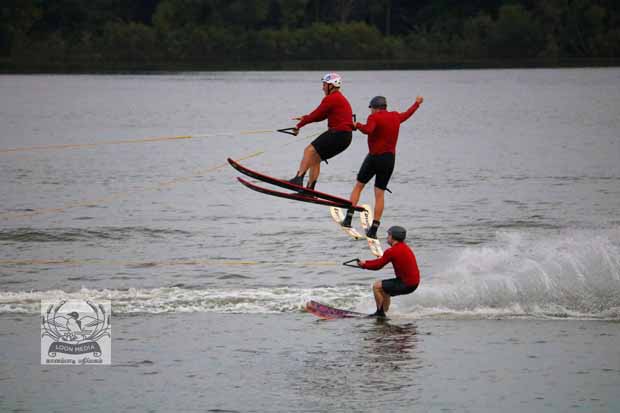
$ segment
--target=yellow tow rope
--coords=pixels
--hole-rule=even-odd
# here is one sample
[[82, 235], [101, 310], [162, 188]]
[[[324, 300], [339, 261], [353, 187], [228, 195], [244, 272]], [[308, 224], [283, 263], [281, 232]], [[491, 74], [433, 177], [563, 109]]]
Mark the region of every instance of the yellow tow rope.
[[[43, 214], [60, 213], [73, 208], [94, 206], [125, 198], [135, 191], [129, 192], [125, 191], [110, 194], [104, 197], [94, 199], [72, 202], [60, 207], [46, 208], [41, 208], [25, 211], [14, 211], [0, 212], [0, 220], [4, 220], [22, 218], [31, 218]], [[96, 143], [84, 144], [50, 145], [0, 150], [1, 153], [46, 149], [61, 149], [87, 147], [91, 147], [101, 145], [154, 142], [169, 141], [207, 137], [233, 135], [231, 134], [220, 133], [220, 134], [186, 136], [148, 138], [141, 139], [110, 141]], [[179, 183], [189, 181], [197, 177], [219, 170], [228, 166], [227, 161], [207, 169], [197, 171], [189, 176], [175, 178], [168, 181], [163, 181], [151, 186], [142, 188], [145, 191], [151, 191], [173, 186]], [[271, 133], [276, 132], [273, 130], [251, 130], [238, 132], [237, 135], [249, 135], [263, 133]], [[265, 152], [262, 150], [234, 159], [239, 162], [262, 155]], [[283, 145], [286, 146], [302, 140], [314, 137], [319, 133], [293, 139]]]
[[185, 140], [205, 138], [220, 136], [247, 135], [270, 133], [276, 132], [273, 130], [250, 130], [231, 133], [206, 134], [194, 135], [169, 136], [165, 137], [150, 137], [138, 139], [134, 139], [107, 141], [88, 143], [60, 144], [44, 145], [38, 145], [27, 147], [0, 149], [0, 153], [5, 153], [24, 152], [44, 150], [53, 150], [72, 149], [87, 148], [105, 145], [132, 144], [141, 143], [148, 143]]

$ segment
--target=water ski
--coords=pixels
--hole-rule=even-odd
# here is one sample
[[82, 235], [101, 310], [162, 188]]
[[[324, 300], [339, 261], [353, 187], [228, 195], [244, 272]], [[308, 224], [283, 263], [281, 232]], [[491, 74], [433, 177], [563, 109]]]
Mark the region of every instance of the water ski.
[[306, 311], [315, 315], [320, 318], [327, 319], [352, 318], [368, 317], [368, 314], [350, 311], [336, 308], [323, 304], [319, 303], [315, 301], [310, 301], [306, 303]]
[[350, 200], [333, 195], [297, 185], [284, 180], [266, 175], [248, 168], [229, 158], [228, 163], [236, 170], [250, 177], [269, 184], [290, 190], [295, 191], [294, 193], [287, 193], [260, 186], [252, 183], [240, 177], [237, 178], [240, 183], [252, 190], [273, 196], [310, 203], [347, 208], [352, 208], [357, 211], [363, 211], [362, 206], [352, 206]]
[[[298, 192], [290, 193], [283, 192], [274, 190], [257, 185], [250, 182], [238, 176], [237, 179], [241, 184], [254, 191], [277, 197], [309, 203], [331, 206], [342, 206], [342, 204], [326, 199], [318, 197], [312, 196], [308, 196]], [[362, 207], [355, 206], [358, 210], [362, 210]]]
[[336, 207], [330, 207], [330, 214], [335, 223], [348, 235], [355, 240], [359, 240], [365, 238], [365, 237], [358, 232], [355, 228], [351, 227], [345, 227], [340, 224], [345, 218], [344, 214], [343, 209]]
[[387, 317], [383, 317], [372, 314], [368, 314], [346, 310], [333, 307], [311, 300], [312, 301], [307, 302], [305, 307], [306, 311], [320, 318], [327, 320], [350, 318], [372, 318], [376, 319], [387, 320]]
[[[368, 231], [372, 224], [374, 217], [372, 208], [369, 204], [365, 204], [361, 206], [364, 210], [360, 214], [360, 221], [365, 234]], [[375, 238], [366, 237], [368, 245], [373, 255], [380, 257], [384, 254], [379, 240]]]

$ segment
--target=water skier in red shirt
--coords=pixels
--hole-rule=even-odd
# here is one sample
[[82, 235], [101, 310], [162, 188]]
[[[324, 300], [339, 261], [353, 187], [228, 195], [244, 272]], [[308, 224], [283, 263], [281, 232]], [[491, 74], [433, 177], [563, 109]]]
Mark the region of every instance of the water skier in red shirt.
[[390, 246], [379, 259], [364, 261], [359, 261], [358, 264], [361, 268], [372, 270], [377, 270], [383, 268], [387, 263], [391, 262], [393, 266], [396, 278], [375, 281], [373, 285], [373, 291], [376, 303], [377, 310], [373, 315], [380, 317], [385, 317], [390, 305], [392, 296], [403, 295], [409, 294], [416, 290], [420, 281], [420, 276], [415, 255], [411, 249], [405, 242], [406, 234], [406, 230], [399, 226], [393, 226], [388, 229], [388, 236], [387, 241]]
[[311, 113], [294, 119], [299, 120], [293, 133], [298, 134], [300, 128], [309, 123], [317, 122], [328, 119], [328, 129], [305, 148], [303, 157], [296, 175], [289, 182], [302, 186], [305, 173], [310, 170], [307, 188], [314, 189], [320, 173], [320, 162], [332, 158], [347, 149], [351, 143], [353, 130], [352, 109], [347, 99], [340, 91], [342, 81], [341, 76], [336, 73], [329, 73], [322, 77], [322, 86], [325, 96], [318, 107]]
[[[400, 113], [396, 111], [388, 112], [386, 98], [382, 96], [375, 96], [370, 102], [369, 107], [371, 111], [366, 124], [356, 123], [355, 128], [368, 136], [368, 142], [369, 152], [362, 164], [357, 176], [357, 181], [350, 196], [350, 200], [353, 205], [357, 205], [364, 186], [375, 176], [375, 210], [373, 222], [366, 235], [371, 238], [377, 238], [376, 234], [384, 209], [384, 194], [394, 169], [396, 148], [399, 132], [400, 124], [408, 120], [423, 102], [423, 96], [418, 96], [415, 102], [406, 112]], [[351, 228], [351, 220], [354, 213], [354, 209], [349, 209], [341, 225]]]

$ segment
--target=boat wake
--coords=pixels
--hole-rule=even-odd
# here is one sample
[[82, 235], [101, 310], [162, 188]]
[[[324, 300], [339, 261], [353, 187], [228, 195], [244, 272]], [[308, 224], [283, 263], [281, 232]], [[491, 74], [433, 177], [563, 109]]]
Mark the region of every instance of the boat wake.
[[419, 316], [474, 317], [552, 317], [620, 319], [620, 228], [604, 231], [578, 230], [563, 231], [550, 238], [540, 238], [525, 232], [499, 232], [493, 245], [465, 249], [458, 252], [447, 264], [444, 269], [428, 278], [416, 293], [403, 299], [398, 306], [400, 312]]
[[[562, 231], [550, 238], [525, 232], [500, 232], [492, 244], [461, 249], [448, 259], [443, 269], [434, 274], [422, 275], [422, 284], [414, 294], [394, 299], [390, 313], [395, 317], [412, 318], [460, 318], [477, 319], [518, 317], [527, 318], [569, 318], [620, 319], [620, 228], [603, 231], [579, 230]], [[286, 313], [302, 311], [306, 302], [313, 299], [332, 306], [364, 312], [374, 311], [374, 304], [369, 285], [346, 285], [348, 286], [306, 288], [276, 287], [233, 289], [163, 287], [147, 289], [103, 290], [86, 289], [70, 292], [58, 290], [42, 291], [0, 292], [0, 313], [40, 313], [40, 300], [83, 299], [110, 299], [114, 314], [150, 314], [200, 312], [241, 313]]]

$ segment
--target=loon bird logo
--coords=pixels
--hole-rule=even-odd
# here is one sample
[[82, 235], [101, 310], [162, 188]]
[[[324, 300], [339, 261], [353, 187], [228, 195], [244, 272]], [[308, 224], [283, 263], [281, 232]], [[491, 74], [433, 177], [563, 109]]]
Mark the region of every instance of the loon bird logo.
[[70, 355], [92, 354], [96, 357], [101, 357], [102, 351], [97, 341], [105, 337], [111, 338], [111, 329], [110, 314], [102, 304], [96, 304], [91, 301], [85, 301], [90, 311], [72, 311], [64, 314], [61, 310], [68, 300], [63, 300], [55, 304], [50, 304], [42, 313], [42, 338], [49, 337], [53, 340], [46, 354], [53, 358], [59, 353]]
[[77, 334], [82, 334], [81, 322], [79, 319], [79, 314], [75, 311], [68, 314], [69, 318], [66, 323], [66, 328], [68, 331], [64, 339], [68, 341], [74, 341], [78, 338]]

